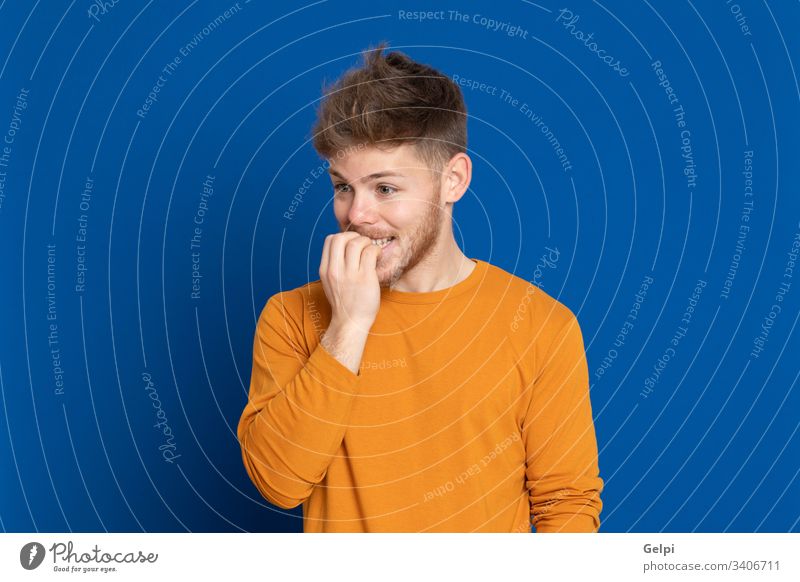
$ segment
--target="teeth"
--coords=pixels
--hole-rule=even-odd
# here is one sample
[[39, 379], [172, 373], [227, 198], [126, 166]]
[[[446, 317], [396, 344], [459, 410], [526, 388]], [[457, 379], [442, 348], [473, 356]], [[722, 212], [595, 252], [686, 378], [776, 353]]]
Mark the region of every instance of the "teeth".
[[378, 239], [372, 239], [372, 244], [382, 247], [386, 246], [392, 239], [393, 241], [393, 237], [388, 237], [390, 238]]

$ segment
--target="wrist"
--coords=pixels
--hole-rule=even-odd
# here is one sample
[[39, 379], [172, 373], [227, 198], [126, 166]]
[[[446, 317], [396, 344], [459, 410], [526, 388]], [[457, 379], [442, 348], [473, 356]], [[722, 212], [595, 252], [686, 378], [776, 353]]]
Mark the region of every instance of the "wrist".
[[365, 339], [368, 334], [374, 320], [369, 321], [361, 319], [357, 319], [352, 317], [341, 317], [333, 316], [328, 329], [330, 333], [336, 333], [338, 336], [356, 339], [363, 337]]
[[355, 374], [358, 375], [361, 358], [367, 341], [368, 329], [364, 325], [349, 321], [343, 322], [334, 318], [321, 337], [320, 345], [336, 359]]

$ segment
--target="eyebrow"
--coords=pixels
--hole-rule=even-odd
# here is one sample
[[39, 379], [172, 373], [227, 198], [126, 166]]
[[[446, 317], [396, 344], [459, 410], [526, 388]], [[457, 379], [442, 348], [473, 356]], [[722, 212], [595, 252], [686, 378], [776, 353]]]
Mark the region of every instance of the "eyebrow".
[[[362, 178], [361, 178], [360, 182], [364, 183], [373, 180], [385, 177], [405, 177], [405, 175], [396, 172], [390, 171], [383, 171], [368, 175]], [[341, 179], [347, 181], [344, 177], [333, 169], [329, 169], [329, 174], [336, 176]]]

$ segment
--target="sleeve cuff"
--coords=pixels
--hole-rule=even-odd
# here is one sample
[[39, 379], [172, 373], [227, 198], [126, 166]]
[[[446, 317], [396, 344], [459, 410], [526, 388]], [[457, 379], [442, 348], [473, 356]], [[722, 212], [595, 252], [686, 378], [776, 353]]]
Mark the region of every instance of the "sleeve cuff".
[[307, 368], [317, 380], [327, 386], [339, 391], [351, 394], [357, 393], [357, 386], [360, 376], [354, 373], [340, 362], [319, 343], [311, 353], [306, 365]]

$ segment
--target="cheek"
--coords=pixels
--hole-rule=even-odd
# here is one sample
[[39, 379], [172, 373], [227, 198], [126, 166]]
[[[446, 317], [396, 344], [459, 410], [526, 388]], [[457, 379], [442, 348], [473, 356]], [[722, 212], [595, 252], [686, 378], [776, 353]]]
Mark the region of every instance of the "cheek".
[[345, 201], [339, 200], [334, 200], [333, 205], [333, 209], [335, 217], [339, 222], [346, 222], [349, 209], [349, 205]]
[[427, 208], [426, 203], [416, 200], [406, 200], [402, 201], [394, 201], [384, 204], [381, 213], [384, 219], [399, 230], [404, 230], [417, 224], [424, 215]]

